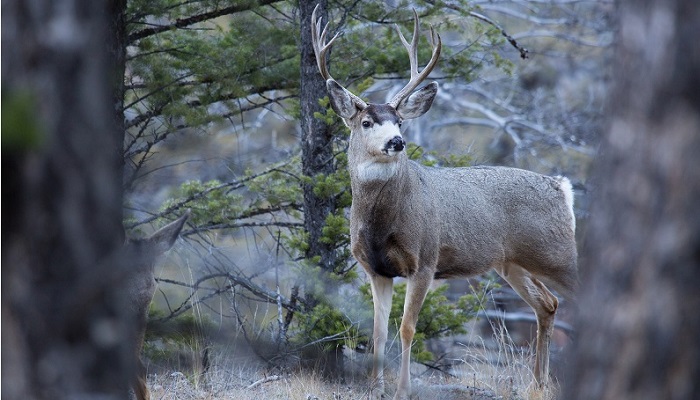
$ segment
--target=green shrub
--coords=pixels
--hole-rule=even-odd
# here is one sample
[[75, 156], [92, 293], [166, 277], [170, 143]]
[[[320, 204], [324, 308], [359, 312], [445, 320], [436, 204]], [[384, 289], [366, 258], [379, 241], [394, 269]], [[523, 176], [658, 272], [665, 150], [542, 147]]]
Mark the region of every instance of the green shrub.
[[[420, 312], [411, 352], [414, 359], [419, 362], [426, 362], [433, 359], [433, 354], [426, 349], [425, 340], [466, 333], [465, 324], [476, 316], [477, 312], [482, 309], [487, 291], [494, 287], [491, 283], [482, 283], [474, 289], [474, 293], [460, 297], [457, 303], [450, 302], [445, 295], [448, 285], [444, 284], [435, 289], [428, 292]], [[396, 332], [400, 326], [403, 313], [404, 300], [406, 295], [406, 283], [395, 284], [389, 321], [389, 328]], [[370, 284], [361, 286], [361, 291], [365, 301], [371, 303], [371, 293]]]

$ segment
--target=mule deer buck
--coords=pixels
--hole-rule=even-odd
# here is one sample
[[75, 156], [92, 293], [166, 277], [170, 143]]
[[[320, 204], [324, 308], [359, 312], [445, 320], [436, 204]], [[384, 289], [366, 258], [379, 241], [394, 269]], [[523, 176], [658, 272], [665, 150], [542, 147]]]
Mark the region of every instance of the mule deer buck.
[[134, 269], [127, 278], [127, 300], [130, 314], [136, 317], [137, 324], [132, 346], [135, 351], [135, 356], [137, 373], [134, 377], [132, 385], [137, 400], [146, 400], [150, 398], [146, 383], [146, 369], [141, 358], [147, 322], [149, 307], [155, 293], [156, 285], [154, 270], [154, 265], [157, 258], [172, 247], [190, 214], [189, 210], [179, 218], [160, 229], [145, 239], [129, 239], [124, 248], [124, 257], [134, 264]]
[[374, 304], [373, 359], [373, 392], [376, 397], [383, 394], [384, 355], [393, 287], [392, 277], [405, 277], [408, 281], [403, 317], [400, 327], [402, 354], [396, 398], [407, 398], [410, 393], [410, 355], [417, 319], [427, 292], [434, 279], [471, 276], [495, 269], [536, 313], [538, 329], [534, 375], [537, 382], [543, 385], [548, 377], [549, 343], [559, 299], [546, 288], [545, 283], [567, 298], [572, 298], [577, 286], [575, 227], [572, 186], [567, 178], [546, 176], [520, 169], [500, 167], [436, 168], [423, 166], [408, 159], [401, 130], [402, 121], [419, 117], [428, 111], [437, 93], [438, 85], [434, 82], [413, 92], [435, 67], [441, 51], [441, 38], [431, 27], [432, 56], [426, 67], [419, 73], [417, 60], [418, 16], [414, 9], [413, 38], [409, 44], [398, 27], [399, 36], [409, 55], [411, 74], [409, 82], [386, 104], [367, 103], [338, 84], [329, 74], [326, 64], [326, 55], [337, 35], [326, 43], [328, 23], [321, 32], [321, 23], [316, 16], [317, 6], [312, 15], [312, 37], [318, 68], [326, 82], [332, 108], [351, 130], [348, 153], [352, 193], [350, 225], [352, 253], [369, 276]]

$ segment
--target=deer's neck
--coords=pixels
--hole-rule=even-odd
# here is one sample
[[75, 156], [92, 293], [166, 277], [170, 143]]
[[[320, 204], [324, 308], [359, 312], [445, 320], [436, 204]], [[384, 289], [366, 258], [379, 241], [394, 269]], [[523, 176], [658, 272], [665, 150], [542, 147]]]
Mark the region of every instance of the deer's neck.
[[384, 159], [372, 157], [361, 157], [356, 155], [354, 150], [351, 145], [348, 154], [350, 175], [353, 186], [353, 188], [358, 185], [369, 186], [373, 186], [377, 184], [383, 184], [402, 175], [405, 171], [407, 167], [407, 157], [405, 153], [402, 153], [390, 158]]
[[351, 169], [351, 178], [353, 185], [370, 186], [381, 185], [395, 178], [400, 173], [401, 163], [397, 162], [390, 162], [386, 163], [382, 162], [365, 161], [354, 165]]
[[401, 154], [398, 159], [390, 163], [365, 162], [351, 163], [350, 171], [354, 210], [366, 213], [370, 210], [385, 210], [389, 208], [396, 208], [400, 203], [400, 199], [407, 197], [407, 193], [410, 189], [411, 180], [409, 176], [411, 172], [405, 154]]

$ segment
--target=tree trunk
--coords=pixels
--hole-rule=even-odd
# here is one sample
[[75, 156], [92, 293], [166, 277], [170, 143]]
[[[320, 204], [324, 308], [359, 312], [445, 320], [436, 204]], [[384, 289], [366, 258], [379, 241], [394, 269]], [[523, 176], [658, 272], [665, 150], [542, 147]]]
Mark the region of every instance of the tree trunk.
[[125, 162], [123, 155], [125, 129], [124, 106], [125, 87], [126, 55], [126, 50], [128, 42], [126, 26], [127, 25], [126, 14], [127, 0], [110, 0], [108, 3], [108, 12], [110, 16], [110, 33], [107, 44], [113, 64], [110, 70], [111, 79], [110, 83], [112, 90], [112, 103], [114, 118], [114, 133], [116, 136], [115, 140], [119, 141], [120, 169], [123, 175], [124, 164]]
[[700, 214], [698, 210], [700, 195], [700, 72], [700, 48], [697, 43], [697, 34], [700, 30], [700, 8], [695, 0], [625, 0], [620, 3], [618, 46], [615, 65], [616, 87], [611, 94], [609, 124], [597, 167], [594, 201], [581, 264], [582, 281], [576, 339], [563, 397], [568, 399], [700, 399], [700, 301]]
[[[302, 166], [304, 175], [312, 178], [319, 174], [331, 174], [335, 172], [332, 130], [322, 121], [314, 117], [314, 113], [324, 111], [319, 104], [319, 100], [327, 95], [325, 82], [318, 70], [314, 53], [312, 48], [310, 22], [312, 12], [318, 1], [301, 0], [299, 4], [301, 27], [301, 81], [300, 86], [302, 145]], [[307, 258], [320, 257], [320, 266], [327, 271], [332, 271], [336, 262], [336, 254], [332, 244], [327, 244], [320, 241], [327, 216], [335, 211], [336, 207], [334, 198], [326, 198], [317, 196], [313, 191], [313, 184], [304, 184], [304, 204], [305, 228], [308, 234], [309, 249], [307, 253]], [[326, 1], [320, 1], [320, 16], [327, 22]]]
[[3, 3], [2, 22], [2, 100], [3, 106], [2, 153], [3, 174], [2, 309], [2, 399], [127, 398], [128, 372], [133, 362], [126, 347], [128, 328], [118, 277], [124, 265], [114, 254], [123, 244], [121, 174], [121, 151], [123, 135], [115, 125], [115, 95], [113, 91], [115, 56], [105, 44], [114, 43], [111, 12], [117, 7], [90, 0], [27, 0]]
[[[318, 101], [327, 95], [325, 81], [318, 70], [311, 39], [311, 15], [316, 4], [320, 4], [320, 17], [324, 22], [328, 22], [327, 1], [315, 1], [301, 0], [299, 4], [301, 33], [301, 75], [300, 90], [302, 139], [301, 137], [302, 157], [302, 171], [305, 176], [313, 178], [320, 174], [329, 175], [335, 172], [332, 129], [324, 122], [315, 117], [314, 113], [324, 111]], [[324, 243], [320, 240], [322, 236], [322, 232], [327, 217], [337, 209], [335, 198], [320, 197], [314, 194], [314, 184], [305, 184], [303, 188], [304, 196], [304, 216], [309, 248], [306, 255], [307, 260], [316, 256], [324, 273], [332, 273], [339, 260], [333, 244]], [[344, 374], [344, 363], [341, 343], [323, 353], [319, 362], [323, 367], [324, 374], [331, 378], [342, 378]], [[306, 292], [305, 297], [305, 304], [310, 309], [319, 303], [315, 293]], [[331, 291], [337, 289], [331, 285], [325, 289]], [[329, 285], [333, 280], [327, 280]]]

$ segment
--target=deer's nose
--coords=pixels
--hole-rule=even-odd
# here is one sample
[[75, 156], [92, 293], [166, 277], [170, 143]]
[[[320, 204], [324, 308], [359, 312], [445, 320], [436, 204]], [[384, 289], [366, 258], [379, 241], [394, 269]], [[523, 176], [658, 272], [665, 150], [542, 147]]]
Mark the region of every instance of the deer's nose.
[[387, 148], [388, 150], [401, 151], [403, 150], [405, 146], [405, 142], [402, 137], [397, 135], [393, 138], [387, 143]]

